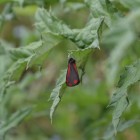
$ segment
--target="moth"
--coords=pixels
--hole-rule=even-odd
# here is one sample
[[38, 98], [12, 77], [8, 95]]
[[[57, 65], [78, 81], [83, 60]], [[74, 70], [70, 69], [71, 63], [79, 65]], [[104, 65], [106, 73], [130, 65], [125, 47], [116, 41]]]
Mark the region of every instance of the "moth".
[[66, 85], [70, 87], [78, 85], [80, 82], [79, 75], [77, 70], [76, 63], [75, 59], [71, 58], [68, 60], [68, 65], [66, 77]]

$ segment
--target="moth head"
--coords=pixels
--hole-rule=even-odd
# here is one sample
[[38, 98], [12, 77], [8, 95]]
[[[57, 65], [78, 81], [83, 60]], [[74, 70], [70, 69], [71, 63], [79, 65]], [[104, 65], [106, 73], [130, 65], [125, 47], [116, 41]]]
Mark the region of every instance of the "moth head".
[[68, 62], [71, 63], [75, 63], [75, 59], [71, 58], [70, 58]]

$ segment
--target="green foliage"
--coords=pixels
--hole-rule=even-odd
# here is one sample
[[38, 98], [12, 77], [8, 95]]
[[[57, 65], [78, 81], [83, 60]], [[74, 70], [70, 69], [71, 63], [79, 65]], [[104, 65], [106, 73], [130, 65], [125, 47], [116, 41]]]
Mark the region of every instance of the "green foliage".
[[[66, 83], [65, 85], [66, 77], [65, 79], [66, 74], [66, 70], [64, 70], [58, 79], [56, 83], [56, 85], [52, 92], [50, 96], [50, 100], [53, 100], [53, 102], [50, 113], [51, 122], [52, 120], [53, 114], [56, 109], [56, 108], [58, 105], [62, 97], [63, 93], [66, 88]], [[77, 60], [77, 65], [81, 70], [82, 71], [81, 75], [81, 79], [82, 81], [82, 77], [84, 74], [85, 65], [88, 57], [89, 53], [91, 53], [92, 49], [91, 48], [87, 48], [87, 49], [72, 51], [70, 51], [69, 55], [73, 57]]]
[[31, 108], [25, 108], [21, 110], [19, 110], [10, 116], [6, 121], [2, 122], [1, 126], [0, 124], [0, 130], [1, 128], [0, 132], [0, 136], [4, 137], [3, 136], [7, 133], [7, 131], [16, 126], [22, 121], [23, 121], [24, 118], [28, 115], [29, 115], [30, 111], [31, 113]]
[[[138, 27], [136, 27], [134, 23], [136, 22], [137, 23], [139, 22], [137, 17], [138, 17], [140, 11], [138, 10], [139, 11], [135, 10], [137, 11], [131, 13], [131, 14], [124, 18], [123, 19], [121, 18], [113, 25], [111, 30], [106, 32], [105, 35], [104, 39], [104, 43], [109, 46], [114, 46], [115, 48], [111, 53], [109, 58], [108, 59], [107, 63], [108, 67], [107, 72], [108, 74], [109, 72], [110, 76], [107, 76], [107, 81], [108, 79], [109, 84], [114, 84], [115, 77], [119, 67], [120, 61], [125, 57], [125, 53], [127, 49], [133, 45], [136, 41], [137, 39], [137, 35]], [[114, 64], [115, 62], [115, 66]]]
[[[14, 0], [10, 1], [6, 0], [0, 0], [0, 31], [0, 100], [0, 139], [4, 140], [10, 138], [10, 140], [14, 139], [27, 140], [38, 139], [42, 140], [47, 139], [97, 139], [128, 139], [129, 130], [134, 140], [140, 138], [139, 131], [139, 119], [138, 115], [140, 106], [139, 101], [140, 100], [138, 83], [140, 79], [140, 59], [139, 61], [140, 52], [139, 48], [140, 42], [140, 4], [139, 0], [87, 0], [83, 1], [79, 0], [76, 2], [72, 0], [49, 1], [45, 0], [37, 1]], [[68, 88], [65, 83], [67, 67], [67, 61], [69, 57], [73, 57], [76, 61], [77, 68], [80, 76], [81, 82], [78, 86], [72, 88]], [[21, 121], [21, 134], [16, 138], [11, 132]], [[113, 107], [113, 113], [106, 108], [111, 92], [115, 93], [111, 97], [108, 107]], [[49, 118], [46, 123], [46, 118], [50, 116], [51, 122], [55, 114], [56, 118], [52, 127]], [[48, 102], [48, 98], [52, 101], [52, 105]], [[119, 78], [117, 88], [115, 86]], [[30, 134], [26, 135], [26, 129]], [[56, 75], [60, 75], [57, 80]], [[126, 119], [125, 121], [121, 119], [122, 117]], [[111, 115], [113, 115], [111, 124]], [[123, 71], [123, 66], [126, 69]], [[38, 133], [38, 136], [33, 135]]]
[[128, 87], [132, 85], [133, 84], [134, 84], [140, 80], [140, 76], [139, 72], [140, 66], [140, 62], [139, 60], [132, 65], [128, 67], [127, 66], [123, 74], [124, 75], [121, 75], [118, 85], [118, 88], [114, 94], [113, 94], [110, 104], [109, 104], [110, 106], [113, 105], [115, 106], [115, 109], [113, 115], [113, 119], [112, 121], [115, 129], [115, 133], [117, 130], [116, 130], [123, 112], [124, 112], [129, 104], [129, 100], [127, 96], [127, 91]]
[[[80, 68], [84, 71], [85, 64], [88, 56], [89, 54], [92, 50], [91, 48], [99, 48], [99, 31], [103, 23], [103, 19], [94, 19], [90, 20], [88, 24], [82, 29], [71, 29], [61, 21], [54, 16], [53, 15], [51, 11], [49, 12], [43, 9], [39, 9], [36, 14], [37, 23], [35, 24], [37, 28], [41, 33], [42, 34], [42, 38], [46, 38], [47, 45], [52, 45], [52, 42], [54, 43], [55, 41], [55, 37], [57, 42], [57, 39], [62, 40], [62, 37], [65, 38], [69, 39], [76, 44], [79, 48], [83, 48], [83, 49], [69, 52], [69, 55], [73, 55], [75, 57]], [[56, 87], [52, 91], [50, 99], [54, 100], [53, 101], [53, 104], [51, 108], [50, 114], [51, 120], [54, 111], [60, 101], [61, 98], [60, 93], [62, 94], [60, 90], [63, 90], [65, 86], [65, 78], [66, 72], [65, 72], [59, 77], [61, 78], [57, 80], [60, 81], [56, 83]], [[50, 42], [48, 40], [48, 35], [50, 38], [50, 34], [53, 41]], [[63, 80], [61, 82], [61, 80], [63, 76]], [[91, 24], [94, 23], [96, 24]]]

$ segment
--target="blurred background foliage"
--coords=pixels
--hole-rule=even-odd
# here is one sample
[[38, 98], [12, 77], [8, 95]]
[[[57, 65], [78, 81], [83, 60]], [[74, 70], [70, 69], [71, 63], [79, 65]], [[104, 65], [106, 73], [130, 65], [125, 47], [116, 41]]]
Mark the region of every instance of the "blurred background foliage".
[[[140, 54], [140, 10], [136, 10], [140, 5], [139, 0], [130, 1], [132, 0], [110, 0], [113, 7], [118, 13], [111, 18], [114, 20], [107, 20], [108, 16], [106, 16], [105, 20], [110, 27], [106, 27], [102, 35], [100, 49], [96, 49], [89, 57], [86, 66], [82, 84], [72, 88], [67, 88], [59, 106], [54, 116], [52, 125], [49, 116], [51, 104], [48, 100], [51, 92], [55, 85], [57, 77], [63, 69], [67, 68], [67, 60], [68, 50], [72, 50], [76, 48], [76, 45], [72, 42], [64, 39], [50, 51], [46, 60], [41, 66], [37, 64], [30, 67], [26, 70], [23, 70], [21, 74], [17, 72], [15, 77], [17, 78], [16, 84], [12, 83], [7, 84], [11, 85], [6, 91], [5, 96], [1, 95], [0, 120], [0, 135], [2, 135], [1, 139], [12, 140], [98, 140], [102, 139], [111, 140], [140, 140], [140, 134], [139, 116], [140, 104], [139, 102], [140, 98], [140, 90], [139, 83], [129, 87], [128, 93], [131, 100], [129, 106], [124, 114], [120, 124], [118, 127], [118, 133], [115, 137], [114, 134], [112, 124], [112, 108], [107, 108], [111, 95], [114, 91], [117, 85], [120, 75], [123, 71], [125, 66], [130, 64], [139, 58]], [[35, 42], [41, 39], [40, 33], [35, 28], [35, 14], [38, 8], [42, 7], [46, 9], [51, 9], [56, 16], [72, 28], [76, 28], [80, 29], [84, 27], [91, 15], [88, 5], [84, 4], [83, 0], [58, 0], [0, 0], [0, 46], [0, 73], [1, 78], [17, 58], [21, 57], [25, 57], [26, 53], [21, 56], [21, 53], [12, 53], [11, 49], [14, 48], [18, 49], [22, 46], [28, 47], [30, 43]], [[104, 11], [98, 11], [96, 17], [100, 13], [107, 15]], [[95, 11], [91, 9], [94, 15]], [[96, 4], [96, 0], [92, 1]], [[97, 11], [101, 8], [97, 7]], [[110, 6], [108, 9], [112, 10]], [[18, 74], [21, 75], [19, 79]]]

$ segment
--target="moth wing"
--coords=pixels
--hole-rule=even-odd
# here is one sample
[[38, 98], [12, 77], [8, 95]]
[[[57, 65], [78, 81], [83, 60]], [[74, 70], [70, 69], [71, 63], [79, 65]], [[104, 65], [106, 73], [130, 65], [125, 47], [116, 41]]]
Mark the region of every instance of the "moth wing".
[[66, 78], [66, 82], [67, 86], [74, 86], [79, 84], [80, 82], [78, 72], [76, 66], [76, 64], [74, 63], [70, 63], [69, 62], [68, 67]]

